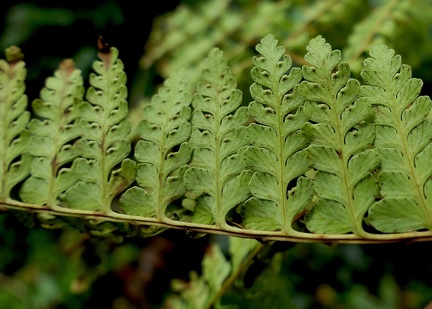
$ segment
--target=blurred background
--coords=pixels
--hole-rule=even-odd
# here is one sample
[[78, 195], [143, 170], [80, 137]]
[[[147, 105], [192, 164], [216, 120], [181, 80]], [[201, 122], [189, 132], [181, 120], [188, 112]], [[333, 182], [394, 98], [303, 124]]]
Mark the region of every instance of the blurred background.
[[[129, 103], [139, 119], [139, 109], [147, 102], [170, 73], [181, 67], [186, 67], [199, 76], [203, 61], [211, 47], [218, 46], [222, 49], [244, 95], [244, 105], [249, 103], [250, 72], [255, 45], [267, 34], [273, 33], [299, 67], [304, 63], [305, 47], [310, 39], [320, 34], [335, 48], [341, 49], [345, 60], [351, 65], [354, 76], [358, 76], [362, 62], [372, 44], [385, 43], [403, 57], [403, 62], [413, 66], [413, 76], [424, 80], [423, 94], [430, 95], [432, 78], [432, 5], [429, 0], [388, 1], [384, 0], [267, 1], [245, 0], [165, 0], [150, 4], [132, 3], [128, 1], [78, 1], [60, 3], [56, 1], [3, 1], [0, 5], [0, 51], [15, 44], [23, 50], [28, 71], [26, 86], [29, 102], [37, 98], [46, 78], [52, 75], [63, 58], [72, 58], [86, 79], [96, 58], [96, 42], [99, 35], [119, 50], [128, 77]], [[0, 211], [0, 308], [58, 309], [63, 308], [169, 308], [165, 301], [174, 292], [171, 288], [172, 279], [189, 280], [190, 271], [201, 272], [202, 259], [210, 243], [226, 246], [227, 237], [208, 235], [198, 238], [192, 238], [180, 231], [170, 230], [149, 238], [130, 237], [122, 240], [94, 237], [71, 228], [56, 230], [41, 229], [31, 223], [23, 224], [19, 217]], [[272, 262], [279, 265], [265, 277], [273, 292], [262, 296], [250, 287], [254, 293], [228, 293], [223, 301], [236, 304], [240, 308], [263, 308], [263, 302], [274, 308], [298, 308], [425, 308], [432, 299], [432, 246], [428, 243], [373, 245], [345, 245], [307, 244], [297, 243], [272, 251], [256, 262], [251, 277], [258, 277]]]

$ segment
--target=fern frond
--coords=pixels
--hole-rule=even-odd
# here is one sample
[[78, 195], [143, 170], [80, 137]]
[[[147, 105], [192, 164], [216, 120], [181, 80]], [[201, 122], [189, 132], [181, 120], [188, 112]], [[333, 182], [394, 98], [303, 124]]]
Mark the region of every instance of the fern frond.
[[171, 76], [159, 90], [158, 94], [153, 97], [151, 103], [144, 108], [144, 114], [137, 131], [141, 137], [135, 148], [135, 157], [138, 162], [136, 181], [138, 185], [127, 190], [120, 198], [121, 207], [126, 214], [151, 218], [161, 221], [167, 218], [166, 208], [178, 198], [187, 192], [183, 182], [183, 176], [190, 160], [192, 150], [187, 141], [190, 137], [191, 125], [189, 121], [191, 110], [189, 106], [191, 102], [191, 96], [187, 75], [183, 70]]
[[358, 58], [374, 44], [377, 43], [381, 40], [385, 39], [380, 35], [380, 31], [383, 29], [383, 25], [391, 20], [394, 7], [397, 5], [398, 1], [385, 1], [385, 4], [377, 7], [371, 13], [371, 14], [357, 24], [354, 28], [352, 33], [348, 39], [348, 45], [344, 51], [344, 57], [349, 61], [358, 60], [357, 63], [361, 63], [362, 59]]
[[27, 147], [30, 135], [26, 128], [30, 118], [30, 113], [26, 111], [27, 105], [27, 97], [24, 93], [25, 89], [24, 81], [26, 77], [26, 70], [22, 52], [18, 47], [11, 47], [6, 50], [6, 60], [0, 58], [0, 202], [11, 202], [11, 192], [15, 185], [24, 179], [30, 173], [30, 163], [31, 157], [27, 151]]
[[250, 176], [250, 172], [245, 170], [245, 165], [240, 152], [242, 147], [248, 143], [244, 126], [249, 119], [247, 108], [241, 105], [242, 101], [242, 92], [236, 88], [236, 80], [228, 67], [222, 51], [217, 48], [211, 50], [206, 61], [206, 68], [202, 74], [203, 82], [198, 84], [197, 91], [193, 98], [192, 132], [190, 142], [194, 149], [193, 158], [190, 169], [185, 173], [185, 184], [192, 193], [200, 195], [196, 198], [195, 212], [192, 220], [196, 223], [209, 224], [215, 223], [218, 227], [228, 229], [229, 227], [226, 221], [227, 214], [246, 199], [250, 195], [247, 186]]
[[[131, 144], [128, 138], [131, 131], [130, 120], [126, 118], [128, 111], [126, 80], [122, 62], [118, 57], [118, 51], [115, 47], [108, 48], [100, 38], [99, 56], [102, 61], [95, 61], [93, 67], [97, 74], [91, 73], [90, 78], [90, 86], [85, 97], [90, 102], [83, 102], [79, 108], [80, 117], [86, 122], [81, 129], [83, 137], [78, 143], [83, 157], [89, 159], [85, 161], [79, 158], [80, 176], [80, 181], [71, 188], [67, 190], [62, 198], [62, 206], [70, 208], [91, 211], [101, 211], [105, 213], [112, 213], [111, 206], [113, 198], [126, 189], [133, 181], [135, 177], [135, 161], [126, 158], [131, 150]], [[121, 168], [113, 170], [120, 162]]]
[[32, 135], [28, 151], [34, 156], [31, 167], [31, 177], [25, 181], [20, 190], [20, 197], [23, 202], [40, 205], [44, 205], [55, 208], [58, 203], [58, 195], [76, 183], [76, 164], [71, 169], [64, 166], [74, 160], [79, 154], [76, 145], [71, 142], [80, 136], [79, 123], [77, 119], [79, 113], [78, 107], [82, 100], [84, 92], [83, 82], [80, 70], [76, 69], [72, 59], [66, 59], [59, 66], [53, 77], [48, 78], [40, 94], [40, 98], [33, 101], [32, 105], [34, 113], [41, 119], [32, 119], [28, 126]]
[[238, 73], [250, 64], [251, 53], [247, 52], [249, 47], [253, 46], [258, 38], [274, 30], [276, 21], [286, 27], [286, 17], [292, 4], [287, 1], [259, 1], [252, 5], [234, 0], [210, 0], [203, 3], [198, 2], [194, 5], [180, 5], [170, 14], [160, 17], [153, 29], [146, 47], [146, 51], [141, 60], [141, 64], [145, 69], [156, 63], [160, 75], [167, 77], [180, 68], [191, 68], [190, 75], [191, 84], [194, 86], [199, 79], [202, 71], [205, 67], [204, 61], [212, 48], [216, 46], [226, 51], [225, 57], [232, 65], [232, 71]]
[[414, 231], [424, 229], [432, 230], [432, 218], [431, 185], [432, 167], [430, 159], [432, 158], [432, 122], [428, 116], [431, 110], [432, 104], [431, 99], [426, 96], [419, 96], [423, 83], [420, 79], [412, 78], [411, 67], [402, 63], [402, 57], [384, 45], [377, 45], [371, 49], [369, 58], [364, 61], [365, 68], [361, 74], [366, 84], [362, 88], [362, 99], [375, 107], [377, 134], [375, 146], [379, 152], [382, 163], [379, 179], [381, 185], [380, 192], [383, 198], [374, 204], [369, 211], [368, 222], [378, 230], [385, 233]]
[[[194, 41], [199, 43], [200, 41], [195, 38], [201, 33], [207, 32], [209, 24], [213, 24], [221, 16], [227, 14], [231, 19], [231, 23], [238, 25], [239, 21], [232, 20], [236, 15], [230, 13], [227, 7], [232, 0], [223, 0], [221, 1], [211, 1], [193, 8], [193, 9], [185, 5], [179, 5], [174, 12], [168, 16], [159, 18], [156, 22], [147, 44], [146, 49], [146, 53], [141, 60], [141, 64], [146, 68], [153, 64], [157, 60], [162, 57], [167, 53], [176, 50], [187, 42]], [[192, 51], [190, 58], [181, 60], [184, 63], [179, 67], [185, 67], [190, 61], [194, 62], [197, 58], [199, 59], [209, 51], [214, 45], [209, 45], [207, 40], [202, 40], [199, 47]], [[190, 44], [190, 46], [196, 46], [196, 44]], [[165, 74], [172, 71], [169, 69]], [[226, 23], [227, 27], [230, 24]]]
[[371, 149], [375, 136], [375, 127], [366, 121], [370, 112], [370, 104], [364, 100], [356, 101], [360, 93], [360, 82], [350, 78], [350, 69], [347, 63], [341, 62], [341, 54], [339, 50], [332, 50], [330, 45], [320, 35], [309, 43], [307, 48], [308, 52], [305, 58], [312, 66], [303, 66], [303, 75], [305, 79], [300, 85], [299, 90], [302, 96], [308, 101], [305, 105], [305, 111], [309, 115], [311, 123], [306, 123], [302, 128], [303, 134], [310, 140], [311, 144], [308, 148], [307, 155], [311, 164], [317, 171], [315, 178], [315, 190], [319, 198], [313, 207], [305, 216], [305, 223], [308, 229], [315, 233], [353, 233], [360, 236], [365, 234], [362, 226], [363, 218], [368, 208], [374, 201], [377, 194], [376, 182], [372, 174], [379, 162], [377, 151]]
[[[239, 88], [246, 94], [246, 90], [249, 86], [250, 78], [247, 73], [243, 75], [252, 64], [253, 48], [260, 39], [269, 33], [284, 39], [281, 45], [286, 46], [288, 55], [298, 64], [304, 64], [303, 51], [309, 40], [319, 33], [324, 36], [328, 35], [337, 46], [343, 47], [354, 26], [358, 21], [371, 13], [373, 7], [361, 0], [341, 1], [337, 0], [289, 1], [258, 1], [251, 3], [239, 0], [209, 0], [204, 3], [199, 2], [188, 5], [180, 5], [173, 11], [168, 14], [159, 17], [153, 28], [144, 54], [141, 60], [141, 65], [145, 68], [155, 65], [160, 75], [166, 77], [179, 68], [191, 68], [191, 84], [195, 85], [203, 68], [203, 60], [213, 46], [217, 46], [223, 51], [233, 73], [236, 77], [241, 74], [244, 85], [240, 83]], [[377, 6], [384, 6], [380, 2]]]
[[[429, 1], [425, 0], [411, 0], [407, 1], [391, 0], [382, 0], [375, 3], [369, 15], [355, 25], [353, 30], [348, 39], [348, 44], [343, 50], [344, 59], [348, 62], [352, 64], [352, 68], [356, 73], [361, 71], [362, 67], [362, 63], [371, 47], [378, 44], [384, 44], [400, 51], [410, 62], [413, 66], [417, 66], [421, 61], [421, 55], [416, 51], [419, 49], [427, 50], [431, 48], [430, 38], [427, 31], [420, 31], [417, 29], [428, 29], [430, 26], [430, 20], [432, 17], [432, 11]], [[416, 45], [416, 50], [410, 47]]]
[[[280, 30], [279, 37], [285, 38], [280, 44], [288, 48], [288, 54], [292, 57], [294, 62], [298, 64], [305, 64], [304, 58], [298, 55], [303, 55], [304, 49], [311, 39], [319, 33], [324, 37], [331, 37], [333, 46], [344, 46], [346, 43], [346, 38], [351, 32], [354, 25], [362, 18], [370, 12], [370, 8], [365, 1], [359, 0], [339, 1], [341, 0], [321, 0], [307, 2], [299, 1], [289, 12], [290, 17], [296, 21], [293, 28], [289, 30], [285, 28]], [[275, 33], [275, 28], [272, 32]]]
[[[310, 41], [303, 68], [294, 67], [286, 50], [269, 34], [256, 47], [259, 55], [253, 58], [251, 94], [254, 101], [242, 107], [243, 94], [221, 48], [210, 49], [196, 94], [192, 96], [189, 74], [182, 71], [172, 75], [144, 109], [142, 120], [137, 127], [138, 139], [131, 157], [131, 125], [128, 119], [126, 77], [116, 48], [107, 48], [100, 40], [100, 61], [95, 61], [86, 98], [89, 102], [82, 102], [83, 88], [80, 73], [69, 59], [63, 62], [53, 77], [48, 78], [39, 98], [33, 102], [34, 118], [31, 122], [24, 90], [25, 67], [19, 49], [8, 50], [7, 61], [0, 60], [0, 151], [1, 209], [24, 211], [28, 220], [37, 226], [59, 228], [69, 225], [96, 236], [151, 236], [169, 228], [182, 229], [197, 236], [210, 233], [269, 240], [312, 242], [358, 243], [385, 243], [404, 240], [425, 241], [432, 239], [432, 218], [430, 198], [432, 194], [432, 168], [429, 161], [432, 156], [432, 103], [429, 97], [420, 96], [422, 81], [411, 77], [411, 67], [402, 64], [401, 58], [385, 45], [378, 45], [372, 49], [361, 73], [366, 85], [350, 77], [351, 70], [347, 63], [341, 61], [341, 51], [335, 50], [320, 36]], [[242, 264], [234, 260], [228, 269], [224, 263], [213, 278], [193, 279], [196, 289], [182, 293], [182, 298], [195, 295], [198, 307], [213, 304], [220, 295], [211, 291], [224, 289], [233, 277], [233, 265]]]
[[[231, 29], [233, 39], [228, 41], [224, 40], [218, 44], [224, 48], [225, 56], [231, 65], [232, 71], [235, 75], [240, 74], [245, 68], [249, 69], [252, 64], [253, 48], [258, 40], [267, 34], [272, 32], [277, 29], [285, 29], [290, 28], [291, 24], [287, 24], [288, 17], [293, 10], [294, 4], [290, 1], [259, 1], [251, 5], [237, 1], [232, 1], [232, 7], [241, 6], [241, 10], [243, 14], [236, 13], [239, 23], [235, 29]], [[250, 54], [244, 52], [250, 48]], [[225, 28], [222, 22], [221, 27]], [[287, 35], [285, 33], [281, 35]]]
[[202, 260], [201, 276], [193, 270], [190, 274], [188, 283], [182, 280], [176, 279], [171, 281], [172, 290], [176, 293], [167, 297], [165, 304], [170, 308], [180, 308], [197, 309], [208, 308], [221, 308], [221, 297], [231, 286], [234, 282], [244, 271], [249, 265], [252, 258], [261, 251], [264, 245], [260, 244], [255, 240], [230, 237], [228, 247], [231, 255], [227, 258], [222, 251], [221, 247], [216, 243], [211, 243], [207, 249]]
[[273, 35], [267, 35], [255, 49], [262, 55], [253, 59], [255, 66], [251, 72], [252, 77], [255, 82], [251, 87], [251, 94], [255, 101], [249, 103], [249, 110], [256, 123], [249, 125], [248, 130], [253, 146], [248, 146], [244, 153], [250, 168], [255, 172], [249, 184], [253, 197], [248, 200], [242, 208], [243, 222], [246, 228], [262, 230], [281, 230], [285, 234], [291, 234], [295, 231], [292, 226], [295, 216], [306, 208], [313, 196], [313, 188], [311, 180], [301, 176], [309, 169], [304, 150], [307, 145], [306, 139], [301, 135], [300, 128], [307, 119], [302, 111], [303, 99], [298, 95], [296, 87], [302, 78], [300, 68], [291, 68], [292, 60], [285, 52], [285, 48], [277, 45], [278, 41], [274, 39]]

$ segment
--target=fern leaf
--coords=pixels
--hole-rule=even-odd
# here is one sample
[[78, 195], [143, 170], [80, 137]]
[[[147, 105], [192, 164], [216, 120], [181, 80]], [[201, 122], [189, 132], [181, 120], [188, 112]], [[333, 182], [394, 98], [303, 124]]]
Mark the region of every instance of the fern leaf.
[[315, 178], [315, 190], [319, 198], [314, 206], [305, 216], [305, 223], [307, 228], [314, 233], [353, 233], [360, 236], [365, 233], [362, 227], [363, 218], [368, 208], [374, 201], [377, 194], [376, 182], [372, 174], [379, 162], [378, 153], [371, 148], [376, 134], [373, 125], [364, 121], [369, 117], [370, 104], [363, 100], [356, 100], [360, 93], [360, 83], [356, 80], [350, 78], [350, 69], [348, 64], [341, 62], [341, 54], [339, 50], [332, 51], [330, 44], [326, 43], [324, 38], [319, 36], [311, 40], [307, 48], [308, 52], [305, 58], [312, 66], [303, 66], [303, 75], [305, 79], [300, 85], [299, 90], [303, 97], [308, 101], [305, 105], [305, 111], [309, 115], [311, 123], [306, 123], [302, 128], [302, 133], [312, 142], [307, 151], [308, 160], [317, 171]]
[[55, 208], [59, 194], [70, 188], [77, 181], [73, 173], [76, 169], [76, 164], [71, 168], [64, 168], [65, 164], [70, 163], [80, 154], [75, 144], [70, 143], [80, 135], [78, 124], [78, 106], [82, 101], [84, 89], [80, 70], [76, 69], [72, 60], [66, 59], [60, 65], [54, 76], [47, 79], [45, 85], [40, 94], [40, 99], [34, 100], [32, 105], [34, 113], [42, 119], [32, 119], [28, 126], [32, 136], [30, 142], [29, 151], [34, 157], [31, 168], [31, 177], [25, 181], [20, 190], [20, 198], [25, 202], [40, 205], [46, 205]]
[[383, 198], [374, 204], [369, 211], [368, 222], [378, 230], [387, 233], [412, 231], [432, 228], [432, 204], [430, 200], [432, 168], [430, 162], [432, 155], [432, 138], [431, 121], [428, 117], [431, 109], [431, 99], [426, 96], [419, 96], [423, 83], [420, 79], [412, 78], [411, 67], [402, 63], [401, 56], [395, 54], [394, 50], [388, 48], [384, 45], [377, 45], [372, 48], [370, 52], [371, 57], [365, 60], [365, 68], [361, 74], [366, 84], [362, 88], [363, 100], [373, 104], [376, 110], [376, 116], [377, 135], [375, 145], [380, 155], [382, 163], [379, 179], [381, 185], [380, 192]]
[[25, 89], [24, 81], [26, 77], [26, 73], [25, 64], [23, 60], [23, 55], [18, 47], [11, 47], [6, 50], [6, 60], [0, 59], [0, 202], [6, 202], [11, 199], [10, 193], [14, 186], [22, 180], [29, 174], [31, 157], [26, 150], [30, 136], [26, 127], [30, 118], [30, 113], [26, 111], [27, 105], [27, 97], [24, 93]]
[[187, 75], [182, 71], [169, 77], [157, 95], [153, 96], [151, 103], [145, 107], [143, 118], [137, 130], [141, 138], [138, 142], [135, 149], [135, 157], [139, 163], [137, 167], [137, 175], [136, 180], [138, 185], [127, 190], [120, 199], [121, 207], [127, 214], [155, 218], [163, 221], [167, 216], [166, 211], [168, 206], [186, 192], [186, 188], [183, 182], [183, 177], [187, 164], [190, 160], [192, 150], [187, 141], [190, 135], [191, 126], [189, 121], [191, 97]]
[[[112, 200], [132, 183], [135, 177], [135, 161], [125, 158], [130, 154], [131, 144], [128, 138], [131, 131], [131, 125], [126, 117], [128, 112], [126, 80], [126, 76], [123, 70], [123, 63], [118, 57], [118, 50], [113, 47], [109, 48], [100, 41], [99, 57], [103, 61], [95, 61], [93, 67], [96, 73], [90, 75], [90, 87], [87, 92], [86, 97], [89, 102], [83, 102], [80, 106], [80, 116], [85, 122], [81, 129], [83, 137], [79, 142], [80, 151], [86, 160], [78, 159], [80, 181], [71, 188], [67, 190], [62, 198], [62, 206], [70, 208], [91, 211], [101, 211], [105, 213], [112, 213], [111, 206]], [[113, 170], [120, 163], [120, 168]]]
[[192, 131], [190, 141], [194, 151], [191, 167], [185, 174], [185, 184], [190, 191], [199, 195], [195, 208], [196, 212], [193, 218], [193, 222], [210, 224], [214, 223], [218, 226], [225, 228], [229, 227], [225, 220], [228, 212], [244, 201], [249, 195], [247, 184], [250, 177], [249, 171], [244, 170], [245, 166], [240, 153], [242, 148], [247, 142], [245, 125], [249, 118], [246, 107], [240, 107], [242, 100], [242, 92], [236, 88], [236, 81], [228, 66], [221, 50], [216, 48], [211, 50], [206, 61], [206, 68], [202, 74], [204, 82], [197, 85], [198, 93], [194, 95], [193, 100]]
[[[262, 56], [253, 58], [255, 66], [251, 72], [252, 77], [255, 82], [251, 87], [251, 94], [255, 101], [249, 103], [249, 111], [257, 123], [252, 123], [248, 129], [253, 146], [249, 146], [245, 151], [245, 156], [251, 169], [255, 171], [250, 183], [250, 187], [253, 197], [248, 200], [242, 208], [243, 223], [247, 228], [269, 230], [281, 230], [286, 234], [294, 233], [292, 225], [295, 216], [308, 205], [313, 195], [313, 188], [311, 180], [302, 176], [309, 168], [306, 158], [304, 149], [307, 145], [306, 139], [301, 135], [300, 128], [307, 119], [301, 110], [303, 102], [297, 91], [297, 86], [302, 77], [300, 68], [291, 68], [292, 60], [286, 53], [283, 47], [277, 46], [277, 42], [272, 35], [267, 35], [256, 48]], [[289, 75], [285, 72], [290, 71]]]

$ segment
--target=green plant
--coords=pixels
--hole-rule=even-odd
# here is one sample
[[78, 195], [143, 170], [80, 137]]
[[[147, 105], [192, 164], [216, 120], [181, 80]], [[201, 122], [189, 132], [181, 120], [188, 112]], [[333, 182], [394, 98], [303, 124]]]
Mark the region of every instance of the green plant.
[[[428, 133], [430, 97], [420, 96], [421, 80], [412, 78], [410, 67], [384, 45], [374, 46], [362, 72], [364, 85], [350, 75], [349, 65], [341, 61], [341, 52], [333, 49], [320, 35], [310, 41], [305, 59], [310, 64], [297, 69], [272, 35], [267, 35], [257, 46], [258, 56], [254, 57], [251, 92], [254, 101], [242, 107], [242, 97], [221, 50], [215, 48], [209, 54], [202, 82], [197, 85], [197, 94], [191, 95], [185, 74], [172, 76], [143, 110], [144, 116], [137, 129], [139, 136], [130, 159], [132, 135], [126, 100], [125, 76], [117, 50], [99, 41], [99, 57], [84, 102], [82, 79], [70, 60], [64, 60], [53, 78], [48, 79], [39, 99], [32, 103], [34, 115], [30, 121], [24, 93], [24, 65], [18, 47], [7, 50], [8, 61], [2, 61], [2, 169], [2, 203], [4, 207], [38, 212], [46, 222], [62, 221], [62, 215], [96, 218], [88, 221], [89, 226], [101, 224], [96, 235], [124, 229], [124, 234], [148, 233], [152, 235], [168, 227], [270, 240], [356, 242], [386, 242], [406, 239], [427, 240], [430, 236], [428, 191], [431, 172], [428, 167], [430, 140]], [[140, 229], [143, 224], [162, 228]], [[129, 226], [114, 226], [118, 220]]]
[[[156, 63], [166, 81], [152, 100], [128, 113], [126, 78], [117, 50], [99, 42], [99, 61], [95, 61], [87, 92], [80, 73], [71, 60], [64, 60], [30, 108], [24, 94], [25, 69], [19, 49], [10, 48], [2, 65], [1, 112], [3, 133], [1, 210], [16, 214], [25, 224], [64, 229], [69, 226], [117, 241], [129, 236], [148, 237], [173, 229], [182, 229], [192, 237], [221, 234], [257, 239], [262, 242], [229, 237], [229, 254], [217, 245], [211, 244], [202, 261], [202, 273], [192, 272], [189, 281], [174, 280], [172, 289], [179, 294], [168, 297], [164, 306], [176, 308], [199, 308], [235, 304], [251, 308], [265, 305], [272, 293], [280, 303], [296, 305], [296, 296], [287, 292], [290, 283], [279, 275], [283, 270], [281, 255], [267, 252], [281, 242], [286, 244], [302, 242], [333, 243], [381, 243], [431, 240], [428, 193], [430, 189], [429, 144], [430, 98], [422, 95], [422, 80], [412, 77], [411, 69], [387, 46], [392, 46], [418, 69], [429, 46], [422, 36], [407, 36], [417, 42], [424, 53], [418, 53], [400, 44], [403, 33], [394, 30], [393, 25], [409, 15], [412, 26], [405, 29], [409, 34], [425, 22], [425, 12], [412, 16], [412, 5], [397, 1], [379, 2], [373, 14], [366, 14], [370, 8], [360, 1], [322, 1], [306, 7], [303, 2], [262, 2], [259, 9], [246, 10], [244, 16], [225, 13], [228, 6], [244, 7], [244, 2], [216, 2], [199, 8], [204, 14], [182, 11], [190, 27], [174, 27], [170, 22], [182, 14], [180, 10], [160, 23], [165, 26], [155, 30], [143, 62], [147, 68]], [[392, 276], [380, 280], [380, 302], [371, 298], [367, 291], [351, 291], [353, 296], [365, 295], [369, 307], [396, 306], [398, 292]], [[170, 31], [172, 26], [180, 32], [188, 30], [187, 36], [174, 33], [176, 49], [169, 48], [169, 40], [158, 40], [158, 31]], [[253, 288], [248, 288], [251, 269], [259, 263], [267, 266], [262, 274], [253, 279]], [[284, 20], [282, 12], [297, 16], [296, 7], [309, 12], [292, 24]], [[213, 23], [205, 38], [200, 35], [199, 19], [204, 26]], [[253, 21], [266, 20], [260, 14], [274, 17], [267, 27]], [[332, 34], [339, 21], [343, 25], [336, 40]], [[269, 279], [284, 288], [268, 290]], [[332, 48], [318, 33], [324, 33], [338, 49]], [[359, 14], [365, 18], [354, 26], [356, 18], [340, 19]], [[322, 292], [321, 304], [327, 303], [331, 293]], [[281, 46], [272, 36], [265, 33], [274, 33], [283, 38]], [[255, 31], [241, 31], [243, 23]], [[303, 47], [307, 44], [308, 54], [303, 58]], [[207, 56], [206, 62], [200, 63], [198, 59]], [[243, 39], [230, 41], [227, 37]]]
[[285, 1], [257, 1], [225, 0], [217, 1], [196, 2], [188, 5], [182, 3], [173, 11], [156, 18], [140, 63], [142, 68], [146, 70], [154, 67], [163, 78], [167, 78], [180, 68], [188, 67], [192, 72], [190, 79], [194, 81], [198, 80], [204, 65], [201, 60], [207, 56], [211, 48], [217, 46], [223, 51], [233, 73], [238, 79], [241, 90], [248, 96], [248, 90], [251, 80], [249, 72], [255, 45], [269, 33], [274, 34], [285, 48], [287, 53], [297, 65], [307, 64], [303, 58], [305, 45], [313, 38], [320, 34], [329, 41], [334, 48], [342, 51], [342, 60], [350, 64], [352, 73], [357, 79], [363, 67], [362, 63], [373, 45], [384, 44], [395, 50], [416, 70], [419, 77], [430, 79], [430, 75], [422, 68], [428, 61], [432, 46], [429, 33], [432, 10], [427, 0], [382, 0], [372, 1], [350, 0], [299, 1], [295, 0]]

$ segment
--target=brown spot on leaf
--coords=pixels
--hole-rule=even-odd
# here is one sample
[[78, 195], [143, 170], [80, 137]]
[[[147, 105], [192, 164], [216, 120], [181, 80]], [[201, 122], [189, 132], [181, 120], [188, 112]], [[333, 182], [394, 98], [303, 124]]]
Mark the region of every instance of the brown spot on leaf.
[[111, 53], [110, 46], [101, 35], [100, 37], [99, 35], [97, 45], [98, 51], [98, 55], [100, 59], [104, 62], [105, 66], [105, 67], [109, 67], [109, 66], [111, 62]]
[[68, 58], [69, 59], [65, 59], [60, 63], [59, 68], [60, 74], [64, 77], [70, 76], [74, 71], [76, 67], [75, 68], [75, 64], [73, 60]]

